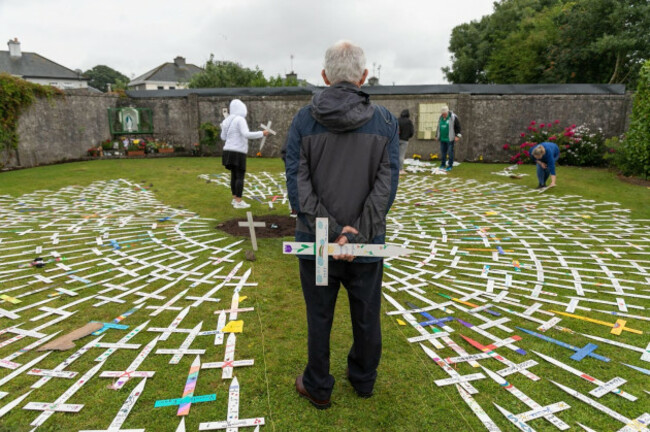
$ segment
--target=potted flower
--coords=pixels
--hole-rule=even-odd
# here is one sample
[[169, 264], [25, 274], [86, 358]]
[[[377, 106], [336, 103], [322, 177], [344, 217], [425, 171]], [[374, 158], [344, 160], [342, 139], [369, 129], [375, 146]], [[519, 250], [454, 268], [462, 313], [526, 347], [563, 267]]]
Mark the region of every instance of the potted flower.
[[164, 142], [158, 142], [158, 152], [161, 153], [172, 153], [174, 152], [174, 148], [171, 144]]
[[108, 151], [112, 150], [113, 146], [111, 139], [107, 139], [103, 141], [102, 141], [99, 147], [104, 151]]
[[[144, 148], [139, 145], [141, 140], [133, 140], [133, 142], [128, 145], [127, 150], [127, 156], [144, 156], [145, 152], [144, 153]], [[135, 142], [138, 141], [137, 143]]]
[[88, 156], [93, 157], [98, 157], [103, 155], [103, 151], [102, 146], [98, 146], [96, 147], [92, 147], [87, 150], [87, 152]]
[[148, 154], [156, 153], [158, 150], [157, 142], [155, 141], [150, 141], [146, 143], [145, 148], [145, 152]]

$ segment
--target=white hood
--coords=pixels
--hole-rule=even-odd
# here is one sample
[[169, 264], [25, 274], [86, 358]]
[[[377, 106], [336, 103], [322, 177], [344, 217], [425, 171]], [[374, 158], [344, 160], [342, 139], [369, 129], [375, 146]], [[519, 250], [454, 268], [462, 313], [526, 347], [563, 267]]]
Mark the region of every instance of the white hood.
[[247, 114], [247, 110], [246, 106], [240, 99], [235, 99], [230, 102], [229, 108], [229, 115], [221, 124], [221, 129], [225, 134], [227, 136], [229, 128], [235, 118], [240, 117], [245, 118]]
[[246, 106], [242, 101], [238, 99], [233, 99], [235, 100], [232, 100], [229, 107], [229, 111], [230, 115], [239, 116], [244, 117], [245, 118], [247, 114], [247, 110]]
[[233, 151], [244, 153], [248, 153], [248, 139], [259, 139], [263, 137], [263, 131], [250, 132], [246, 120], [247, 110], [246, 106], [240, 99], [235, 99], [231, 101], [229, 115], [221, 124], [221, 138], [225, 141], [224, 150]]

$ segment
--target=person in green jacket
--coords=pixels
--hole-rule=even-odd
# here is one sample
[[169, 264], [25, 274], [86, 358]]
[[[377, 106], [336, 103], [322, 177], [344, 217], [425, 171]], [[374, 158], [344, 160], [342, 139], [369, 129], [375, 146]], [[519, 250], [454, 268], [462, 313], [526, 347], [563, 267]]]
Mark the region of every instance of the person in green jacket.
[[459, 141], [461, 137], [461, 126], [458, 116], [451, 111], [447, 106], [443, 106], [439, 120], [436, 137], [436, 140], [440, 140], [441, 164], [440, 169], [445, 169], [447, 155], [449, 155], [449, 161], [445, 170], [449, 171], [452, 169], [454, 160], [454, 144]]

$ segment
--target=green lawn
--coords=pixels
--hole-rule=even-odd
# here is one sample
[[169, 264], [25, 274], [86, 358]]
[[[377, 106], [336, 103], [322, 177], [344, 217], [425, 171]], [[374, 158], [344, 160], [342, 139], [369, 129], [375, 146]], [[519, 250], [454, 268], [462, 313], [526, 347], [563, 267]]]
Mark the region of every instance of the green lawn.
[[[242, 291], [257, 311], [242, 316], [245, 322], [244, 332], [238, 340], [236, 359], [255, 358], [255, 366], [234, 371], [242, 387], [239, 417], [266, 416], [265, 430], [282, 431], [475, 431], [485, 429], [460, 398], [454, 386], [437, 387], [432, 380], [448, 377], [416, 344], [408, 344], [405, 339], [415, 335], [412, 329], [398, 325], [395, 319], [384, 316], [382, 324], [384, 348], [374, 398], [359, 399], [345, 379], [346, 357], [352, 338], [345, 291], [341, 290], [331, 341], [331, 370], [337, 381], [332, 397], [333, 408], [318, 412], [295, 394], [293, 382], [305, 365], [307, 338], [305, 312], [295, 259], [282, 256], [281, 239], [260, 239], [256, 262], [252, 264], [252, 280], [260, 285]], [[198, 174], [225, 172], [218, 158], [169, 158], [163, 159], [90, 161], [0, 173], [0, 193], [15, 196], [43, 189], [55, 190], [70, 185], [87, 185], [97, 180], [122, 178], [150, 185], [159, 201], [220, 221], [242, 216], [244, 212], [231, 209], [229, 190], [197, 179]], [[596, 169], [559, 167], [557, 186], [543, 195], [578, 195], [599, 201], [615, 201], [632, 210], [632, 218], [650, 220], [650, 192], [648, 188], [620, 182], [612, 172]], [[180, 397], [192, 356], [187, 356], [172, 372], [167, 364], [168, 355], [147, 359], [147, 366], [162, 372], [147, 382], [147, 388], [123, 428], [146, 428], [157, 432], [174, 431], [178, 423], [174, 408], [153, 410], [153, 401], [161, 398]], [[88, 405], [78, 414], [56, 414], [38, 431], [63, 431], [106, 428], [128, 394], [139, 381], [133, 380], [120, 393], [106, 390], [107, 379], [94, 378], [69, 404], [85, 400]], [[599, 401], [632, 418], [648, 410], [649, 396], [642, 391], [649, 388], [643, 376], [614, 362], [609, 364], [588, 360], [572, 365], [603, 380], [621, 376], [629, 381], [623, 388], [640, 398], [635, 404], [609, 394]], [[541, 393], [537, 384], [517, 375], [509, 380], [540, 403], [567, 402], [573, 408], [557, 415], [573, 426], [579, 421], [601, 430], [614, 430], [624, 426], [548, 384]], [[193, 405], [191, 414], [186, 420], [188, 430], [198, 430], [198, 422], [224, 420], [227, 402], [227, 382], [222, 382], [220, 374], [201, 371], [196, 394], [216, 392], [218, 401]], [[492, 405], [493, 400], [514, 413], [527, 411], [524, 405], [487, 379], [475, 382], [480, 393], [474, 397], [503, 430], [515, 430]], [[535, 185], [534, 166], [522, 166], [519, 171], [531, 174], [520, 180], [491, 175], [507, 165], [465, 163], [454, 169], [450, 176], [487, 182]], [[586, 394], [593, 386], [537, 359], [540, 364], [531, 370], [544, 378], [556, 379]], [[122, 305], [109, 305], [97, 311], [87, 307], [63, 327], [71, 329], [90, 320], [109, 320], [128, 309]], [[0, 420], [0, 431], [27, 431], [35, 413], [16, 409]], [[52, 401], [66, 389], [70, 382], [53, 380], [27, 400]], [[280, 172], [283, 168], [280, 159], [249, 159], [249, 172]], [[0, 403], [4, 405], [30, 386], [35, 378], [22, 375], [1, 389], [12, 393]], [[569, 363], [567, 351], [540, 341], [528, 340], [524, 347], [541, 351]], [[639, 365], [638, 354], [602, 344], [598, 351], [615, 359]], [[217, 322], [211, 312], [215, 307], [205, 303], [188, 317], [187, 326], [209, 319], [211, 328]], [[608, 337], [608, 330], [584, 322], [564, 320], [574, 330]], [[121, 351], [112, 356], [111, 368], [128, 366], [134, 355]], [[286, 208], [271, 209], [252, 201], [254, 215], [286, 214]], [[557, 332], [548, 335], [582, 346], [586, 343], [584, 338]], [[85, 371], [93, 364], [91, 355], [76, 362], [71, 369]], [[648, 343], [647, 335], [620, 338], [639, 347]], [[49, 356], [47, 367], [53, 367], [70, 353], [59, 353]], [[557, 430], [540, 418], [530, 424], [537, 430]], [[647, 321], [630, 320], [628, 324], [647, 333], [650, 329]], [[176, 314], [169, 312], [150, 325], [166, 325]], [[20, 348], [15, 344], [0, 350], [0, 359]], [[457, 367], [462, 374], [478, 372], [465, 363]], [[185, 335], [173, 335], [169, 345], [180, 344]], [[489, 359], [485, 365], [495, 371], [503, 367]], [[145, 318], [134, 315], [126, 324], [141, 323]], [[509, 360], [520, 362], [530, 358], [521, 359], [507, 350]], [[646, 308], [650, 307], [649, 300], [639, 300]], [[203, 361], [221, 361], [222, 348], [217, 358]], [[468, 353], [477, 352], [465, 343]], [[144, 343], [149, 340], [143, 337], [135, 342]], [[7, 327], [7, 320], [3, 319], [0, 327]], [[447, 348], [443, 356], [454, 355]], [[384, 304], [385, 311], [393, 308]]]

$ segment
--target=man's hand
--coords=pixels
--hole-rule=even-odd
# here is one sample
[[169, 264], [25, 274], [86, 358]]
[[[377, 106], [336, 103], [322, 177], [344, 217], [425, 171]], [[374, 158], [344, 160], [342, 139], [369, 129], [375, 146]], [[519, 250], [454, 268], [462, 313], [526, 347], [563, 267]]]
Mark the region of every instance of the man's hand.
[[270, 132], [268, 130], [264, 130], [263, 133], [264, 136], [268, 136]]
[[544, 169], [546, 169], [547, 168], [547, 164], [543, 162], [539, 161], [536, 162]]
[[458, 142], [460, 139], [460, 137], [456, 136], [454, 139], [455, 142]]
[[[338, 245], [342, 246], [349, 242], [348, 241], [347, 237], [342, 234], [349, 233], [357, 235], [358, 231], [354, 227], [350, 226], [345, 226], [342, 230], [340, 235], [335, 241]], [[333, 255], [334, 260], [341, 260], [350, 262], [354, 260], [354, 255], [340, 254], [342, 255]]]

